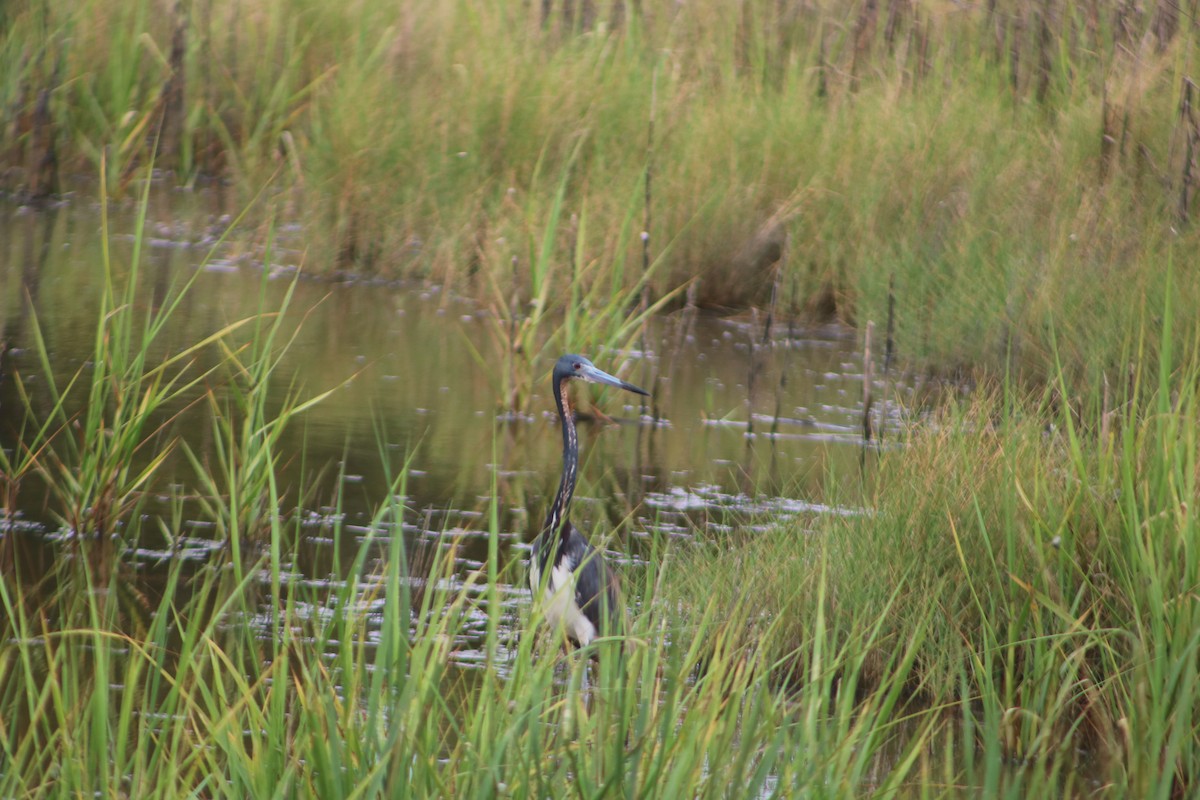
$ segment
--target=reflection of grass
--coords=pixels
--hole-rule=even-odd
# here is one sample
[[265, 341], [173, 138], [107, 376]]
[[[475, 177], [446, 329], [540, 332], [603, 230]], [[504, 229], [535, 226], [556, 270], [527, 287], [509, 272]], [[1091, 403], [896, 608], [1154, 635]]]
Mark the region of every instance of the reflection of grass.
[[[1009, 393], [976, 396], [959, 407], [949, 407], [911, 434], [907, 449], [887, 453], [871, 490], [869, 516], [828, 518], [816, 534], [789, 528], [687, 557], [675, 590], [691, 608], [741, 607], [749, 596], [775, 635], [748, 628], [741, 639], [793, 664], [792, 680], [802, 682], [829, 657], [819, 624], [835, 631], [833, 652], [855, 660], [837, 666], [842, 684], [870, 695], [894, 681], [901, 653], [912, 660], [902, 688], [929, 703], [956, 710], [963, 721], [960, 739], [942, 742], [955, 780], [982, 781], [988, 792], [1048, 792], [1084, 752], [1118, 797], [1189, 797], [1200, 782], [1200, 634], [1200, 563], [1193, 552], [1200, 533], [1193, 508], [1197, 494], [1198, 414], [1196, 341], [1178, 357], [1166, 336], [1159, 364], [1144, 359], [1145, 341], [1135, 342], [1129, 381], [1119, 389], [1094, 386], [1093, 400], [1064, 400], [1062, 382], [1039, 399]], [[1013, 777], [995, 767], [1004, 758], [1038, 765]], [[958, 771], [982, 758], [978, 773]], [[1161, 323], [1171, 329], [1170, 303]]]
[[[298, 376], [281, 376], [280, 365], [297, 331], [288, 338], [284, 322], [295, 285], [293, 281], [276, 310], [255, 318], [251, 340], [239, 348], [221, 340], [221, 367], [228, 381], [223, 386], [223, 401], [210, 389], [207, 398], [211, 411], [212, 436], [204, 439], [213, 449], [211, 463], [196, 454], [185, 442], [183, 448], [194, 468], [201, 493], [200, 505], [205, 517], [216, 523], [217, 536], [229, 541], [234, 557], [235, 573], [242, 574], [242, 546], [270, 539], [274, 560], [278, 560], [280, 532], [276, 515], [271, 512], [283, 502], [283, 491], [276, 481], [281, 440], [288, 423], [332, 394], [332, 389], [302, 399], [293, 385]], [[290, 381], [280, 407], [270, 411], [272, 381]], [[268, 270], [263, 271], [260, 309], [265, 305]]]
[[[568, 306], [573, 262], [587, 291], [632, 290], [642, 271], [621, 268], [638, 260], [651, 106], [655, 121], [651, 250], [677, 242], [651, 281], [659, 297], [698, 275], [697, 303], [716, 307], [766, 303], [774, 282], [772, 260], [790, 251], [783, 295], [797, 306], [855, 321], [883, 317], [889, 274], [895, 273], [899, 351], [949, 365], [1014, 363], [1051, 373], [1046, 317], [1054, 313], [1065, 356], [1087, 378], [1117, 362], [1130, 294], [1161, 292], [1165, 255], [1178, 240], [1181, 252], [1195, 252], [1194, 200], [1200, 175], [1192, 164], [1197, 122], [1179, 111], [1197, 44], [1196, 26], [1159, 3], [1140, 15], [1123, 3], [1047, 8], [1044, 3], [867, 3], [698, 0], [628, 13], [621, 29], [598, 28], [575, 36], [537, 19], [542, 3], [314, 3], [307, 0], [180, 3], [172, 14], [151, 0], [96, 0], [88, 3], [28, 3], [7, 10], [0, 48], [0, 104], [8, 163], [35, 169], [40, 143], [54, 141], [64, 168], [108, 156], [112, 189], [124, 188], [146, 158], [145, 142], [161, 131], [160, 163], [187, 180], [204, 173], [231, 176], [246, 196], [273, 173], [288, 185], [275, 201], [305, 222], [311, 264], [432, 279], [537, 316]], [[542, 294], [547, 264], [559, 270], [550, 295]], [[1195, 303], [1195, 281], [1179, 288]], [[44, 88], [49, 117], [37, 113]]]
[[124, 526], [175, 446], [168, 410], [182, 403], [212, 373], [197, 365], [207, 350], [245, 324], [237, 321], [156, 361], [155, 353], [161, 350], [160, 338], [199, 272], [145, 313], [140, 310], [142, 281], [139, 277], [149, 183], [143, 195], [130, 264], [115, 264], [108, 249], [107, 196], [101, 187], [103, 290], [95, 317], [94, 349], [89, 360], [61, 385], [55, 379], [52, 361], [57, 355], [44, 339], [36, 318], [31, 326], [35, 352], [41, 367], [41, 380], [29, 385], [18, 375], [12, 376], [24, 404], [22, 432], [14, 452], [0, 451], [7, 505], [15, 505], [22, 480], [31, 475], [41, 476], [54, 499], [53, 512], [74, 540], [79, 541], [99, 566], [107, 564], [113, 543], [124, 537]]
[[[775, 679], [768, 648], [748, 648], [742, 633], [759, 622], [754, 604], [704, 607], [683, 618], [658, 597], [661, 577], [652, 567], [640, 592], [645, 604], [628, 643], [602, 641], [600, 663], [535, 651], [536, 636], [523, 634], [513, 646], [502, 624], [501, 582], [522, 583], [518, 565], [501, 567], [498, 504], [491, 507], [487, 564], [468, 576], [455, 575], [454, 548], [409, 556], [400, 524], [414, 512], [403, 505], [409, 464], [392, 471], [382, 430], [378, 438], [388, 485], [358, 543], [349, 541], [336, 496], [324, 531], [335, 553], [353, 554], [330, 586], [290, 579], [307, 518], [280, 506], [278, 430], [313, 401], [286, 400], [278, 409], [266, 400], [284, 340], [280, 310], [215, 334], [184, 355], [219, 346], [219, 366], [199, 374], [230, 376], [226, 402], [212, 401], [211, 460], [191, 453], [202, 508], [227, 546], [208, 549], [200, 560], [171, 556], [147, 588], [132, 579], [132, 547], [109, 546], [81, 560], [64, 551], [46, 574], [29, 575], [17, 557], [0, 569], [0, 789], [4, 797], [82, 795], [154, 797], [559, 796], [573, 789], [587, 796], [677, 797], [768, 792], [777, 785], [793, 792], [879, 784], [874, 770], [908, 665], [905, 659], [872, 706], [828, 705], [842, 657], [837, 655], [799, 694]], [[46, 479], [95, 475], [95, 480], [61, 480], [51, 493], [55, 505], [88, 510], [76, 531], [87, 538], [119, 529], [122, 545], [178, 534], [144, 518], [132, 498], [157, 488], [159, 457], [131, 478], [102, 465], [134, 461], [139, 448], [165, 445], [144, 433], [166, 403], [197, 379], [175, 353], [153, 364], [154, 335], [167, 316], [153, 316], [141, 327], [131, 320], [132, 300], [109, 302], [120, 282], [109, 268], [110, 296], [97, 313], [97, 365], [56, 394], [49, 426], [30, 433], [29, 448], [4, 463], [14, 500], [22, 465], [60, 464]], [[486, 613], [485, 668], [465, 692], [450, 665], [466, 624]], [[82, 448], [75, 446], [67, 411], [79, 391], [87, 396]], [[912, 761], [881, 779], [884, 790], [902, 783]], [[96, 519], [94, 485], [112, 501]], [[178, 527], [183, 511], [176, 492], [171, 521]], [[231, 343], [249, 327], [253, 332], [244, 346]]]
[[[1121, 796], [1182, 797], [1195, 783], [1199, 764], [1195, 523], [1197, 415], [1194, 372], [1176, 371], [1170, 338], [1160, 344], [1161, 366], [1140, 366], [1111, 403], [1066, 404], [1062, 385], [1039, 403], [1007, 395], [949, 409], [884, 461], [868, 516], [831, 519], [819, 534], [725, 536], [712, 551], [658, 549], [626, 588], [643, 599], [621, 660], [618, 642], [602, 642], [600, 664], [547, 652], [527, 633], [510, 642], [499, 586], [524, 582], [518, 565], [502, 566], [498, 503], [491, 506], [487, 563], [469, 576], [454, 575], [453, 547], [410, 558], [401, 532], [408, 465], [393, 473], [362, 539], [351, 543], [337, 512], [326, 523], [344, 582], [325, 587], [287, 578], [304, 533], [300, 516], [280, 507], [278, 429], [305, 406], [293, 401], [272, 412], [265, 396], [281, 344], [277, 316], [261, 318], [249, 345], [225, 348], [221, 364], [238, 378], [228, 403], [212, 403], [216, 458], [193, 458], [205, 507], [232, 547], [210, 551], [202, 564], [171, 558], [161, 582], [142, 589], [118, 546], [55, 560], [49, 576], [29, 575], [11, 559], [0, 576], [0, 795], [259, 796], [558, 796], [569, 793], [646, 797], [943, 794], [960, 785], [1020, 798], [1084, 789], [1074, 777], [1078, 747], [1097, 755], [1101, 773]], [[146, 417], [120, 416], [130, 404], [150, 416], [175, 383], [126, 339], [138, 330], [109, 302], [96, 331], [102, 366], [76, 379], [91, 399], [80, 451], [48, 427], [5, 470], [18, 478], [22, 460], [97, 479], [56, 484], [54, 503], [107, 516], [82, 533], [118, 530], [127, 544], [149, 535], [133, 498], [154, 485], [156, 459], [131, 477], [102, 465], [130, 460], [146, 440]], [[484, 668], [468, 681], [451, 667], [464, 630], [482, 612]], [[87, 487], [96, 485], [115, 502], [98, 505]], [[540, 628], [535, 609], [522, 630]], [[378, 436], [387, 471], [387, 436]]]
[[[560, 178], [552, 206], [547, 210], [544, 228], [529, 235], [528, 276], [531, 297], [526, 308], [518, 307], [516, 294], [506, 296], [503, 286], [493, 278], [490, 293], [488, 330], [492, 340], [491, 350], [503, 353], [504, 365], [491, 364], [477, 345], [464, 337], [464, 342], [486, 375], [493, 376], [498, 395], [508, 411], [526, 411], [533, 381], [545, 375], [542, 370], [564, 352], [619, 353], [632, 347], [654, 314], [659, 312], [678, 292], [667, 292], [644, 307], [638, 307], [639, 296], [665, 262], [662, 255], [647, 265], [636, 278], [625, 281], [627, 247], [637, 203], [631, 203], [620, 231], [617, 260], [603, 270], [595, 260], [589, 261], [585, 248], [587, 215], [583, 210], [570, 221], [570, 233], [576, 244], [568, 262], [561, 265], [555, 261], [553, 241], [560, 235], [565, 189], [571, 177], [572, 162]], [[539, 214], [530, 211], [531, 225]], [[514, 258], [514, 273], [521, 262]]]
[[[25, 448], [3, 454], [6, 510], [17, 501], [23, 477], [39, 472], [51, 486], [51, 507], [91, 548], [83, 560], [65, 551], [47, 574], [28, 575], [13, 535], [4, 532], [0, 582], [0, 796], [564, 796], [743, 796], [954, 795], [959, 791], [1023, 797], [1086, 791], [1071, 772], [1082, 747], [1116, 796], [1187, 797], [1200, 779], [1196, 521], [1198, 431], [1197, 344], [1181, 354], [1171, 301], [1139, 307], [1162, 333], [1123, 340], [1124, 380], [1094, 386], [1080, 399], [1064, 366], [1043, 396], [1030, 399], [1014, 388], [941, 409], [871, 479], [870, 516], [828, 519], [818, 533], [738, 534], [705, 548], [658, 549], [627, 588], [642, 599], [628, 643], [602, 642], [600, 663], [536, 651], [534, 635], [508, 640], [500, 584], [523, 584], [519, 566], [501, 564], [498, 473], [494, 471], [487, 562], [473, 574], [454, 575], [453, 549], [409, 556], [401, 533], [408, 466], [387, 473], [387, 487], [360, 541], [350, 542], [335, 499], [326, 524], [342, 582], [327, 587], [289, 578], [304, 534], [301, 517], [281, 507], [279, 430], [322, 395], [268, 402], [286, 337], [280, 308], [157, 360], [154, 343], [176, 301], [137, 316], [137, 246], [126, 276], [105, 259], [107, 290], [97, 314], [94, 363], [62, 387], [51, 385], [48, 405], [29, 401]], [[145, 530], [138, 499], [154, 488], [172, 436], [164, 413], [201, 379], [219, 375], [230, 384], [222, 402], [212, 398], [211, 454], [192, 453], [203, 508], [230, 546], [210, 551], [201, 563], [170, 557], [161, 584], [135, 585], [125, 547], [164, 532]], [[530, 341], [621, 343], [621, 320], [577, 318]], [[470, 683], [451, 667], [462, 631], [486, 614], [485, 667]], [[219, 351], [217, 368], [197, 367], [208, 349]], [[42, 371], [50, 375], [50, 348], [39, 345]], [[536, 280], [565, 281], [548, 267]], [[377, 434], [386, 471], [388, 436]]]

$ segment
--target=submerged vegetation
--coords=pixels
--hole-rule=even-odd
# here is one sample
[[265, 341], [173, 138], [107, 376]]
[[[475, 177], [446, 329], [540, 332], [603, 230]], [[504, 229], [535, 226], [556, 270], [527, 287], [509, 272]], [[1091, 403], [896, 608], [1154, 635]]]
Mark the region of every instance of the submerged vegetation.
[[[135, 193], [143, 210], [127, 264], [105, 251], [92, 354], [65, 376], [31, 306], [21, 360], [0, 349], [0, 375], [23, 406], [5, 409], [0, 485], [0, 796], [882, 797], [1189, 797], [1200, 788], [1200, 566], [1196, 512], [1200, 447], [1200, 285], [1192, 277], [1200, 123], [1193, 80], [1198, 24], [1171, 3], [733, 3], [313, 3], [302, 0], [22, 2], [0, 9], [0, 166], [5, 188], [30, 202], [69, 187], [72, 173], [99, 174], [100, 208]], [[647, 351], [645, 320], [686, 302], [676, 339], [697, 307], [758, 308], [854, 323], [888, 317], [886, 354], [975, 378], [902, 415], [908, 427], [816, 499], [859, 512], [718, 532], [699, 525], [684, 546], [652, 527], [647, 562], [624, 576], [635, 615], [620, 659], [563, 656], [536, 639], [518, 562], [502, 543], [500, 490], [493, 484], [480, 525], [488, 555], [466, 574], [455, 567], [454, 546], [411, 551], [408, 461], [376, 431], [387, 486], [353, 530], [340, 513], [346, 484], [281, 485], [282, 464], [301, 460], [280, 433], [339, 390], [283, 368], [299, 316], [285, 298], [182, 347], [162, 342], [192, 285], [189, 272], [145, 302], [138, 280], [151, 166], [184, 185], [226, 180], [250, 207], [228, 232], [251, 240], [269, 266], [277, 220], [304, 224], [308, 272], [413, 277], [476, 297], [492, 314], [470, 348], [503, 410], [528, 411], [528, 390], [547, 354], [571, 350]], [[21, 532], [20, 508], [34, 489], [59, 526], [48, 565]], [[303, 542], [315, 532], [336, 552], [331, 581], [296, 580]], [[210, 425], [201, 438], [181, 436], [183, 410], [203, 407]], [[750, 350], [749, 393], [758, 360], [780, 357], [769, 336]], [[210, 525], [206, 538], [185, 533], [184, 505]]]

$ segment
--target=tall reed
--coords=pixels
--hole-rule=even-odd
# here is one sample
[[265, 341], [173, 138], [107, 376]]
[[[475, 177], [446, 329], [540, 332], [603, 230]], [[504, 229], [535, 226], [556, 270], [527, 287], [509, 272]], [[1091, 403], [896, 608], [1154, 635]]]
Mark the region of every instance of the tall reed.
[[[907, 434], [905, 448], [886, 451], [862, 494], [845, 498], [866, 507], [862, 513], [817, 520], [814, 533], [788, 525], [734, 547], [724, 540], [692, 555], [676, 589], [688, 603], [736, 606], [746, 594], [758, 597], [765, 619], [779, 619], [780, 635], [761, 642], [753, 629], [744, 638], [797, 659], [815, 658], [809, 640], [813, 615], [827, 614], [863, 653], [861, 667], [845, 677], [861, 690], [893, 679], [888, 663], [901, 651], [912, 650], [912, 666], [901, 688], [926, 720], [932, 715], [951, 723], [939, 736], [948, 774], [991, 795], [1060, 791], [1087, 794], [1090, 779], [1122, 796], [1177, 797], [1193, 792], [1200, 778], [1200, 741], [1194, 721], [1197, 710], [1196, 561], [1190, 554], [1197, 531], [1192, 507], [1197, 488], [1197, 375], [1200, 340], [1176, 316], [1171, 294], [1141, 306], [1145, 322], [1126, 339], [1129, 372], [1085, 393], [1073, 390], [1062, 368], [1053, 386], [1033, 393], [1013, 381], [948, 404]], [[869, 635], [858, 626], [875, 619]]]
[[[35, 423], [15, 459], [56, 465], [46, 480], [71, 472], [51, 496], [55, 509], [81, 508], [98, 485], [113, 499], [104, 518], [121, 537], [98, 558], [72, 558], [71, 541], [95, 536], [93, 528], [64, 529], [47, 575], [12, 566], [0, 574], [0, 795], [27, 797], [94, 794], [148, 797], [209, 796], [546, 796], [567, 792], [662, 797], [898, 790], [908, 778], [933, 724], [920, 723], [915, 737], [897, 740], [894, 722], [920, 639], [886, 662], [887, 677], [862, 692], [840, 690], [872, 651], [849, 632], [874, 640], [883, 617], [843, 624], [818, 611], [799, 656], [773, 645], [785, 622], [762, 619], [756, 596], [728, 606], [713, 602], [683, 613], [663, 587], [672, 579], [678, 554], [658, 543], [644, 570], [629, 569], [626, 584], [636, 609], [630, 639], [598, 642], [599, 662], [539, 640], [538, 610], [512, 614], [501, 587], [524, 585], [520, 562], [502, 551], [497, 486], [487, 519], [488, 551], [484, 566], [463, 574], [452, 547], [437, 550], [424, 572], [410, 553], [403, 524], [418, 512], [405, 506], [410, 460], [396, 464], [382, 434], [379, 456], [390, 479], [365, 526], [348, 528], [336, 489], [320, 531], [336, 552], [350, 555], [328, 582], [296, 579], [290, 566], [308, 533], [308, 517], [285, 502], [278, 486], [279, 429], [327, 395], [277, 389], [280, 352], [287, 346], [286, 305], [217, 331], [181, 356], [156, 344], [172, 303], [144, 313], [124, 294], [123, 274], [110, 268], [94, 331], [103, 364], [78, 374], [54, 394], [49, 429]], [[212, 418], [213, 454], [189, 453], [196, 475], [175, 491], [170, 515], [141, 514], [141, 493], [161, 489], [158, 454], [129, 474], [104, 466], [120, 460], [105, 448], [121, 446], [134, 462], [151, 426], [169, 444], [172, 402], [204, 402]], [[183, 494], [189, 507], [216, 524], [207, 544], [181, 535]], [[138, 580], [147, 542], [167, 542], [151, 582]], [[193, 374], [230, 382], [224, 400], [195, 390]], [[62, 439], [76, 417], [94, 454]], [[785, 669], [805, 678], [795, 683], [777, 680]], [[472, 671], [465, 649], [483, 654]]]
[[[566, 299], [564, 280], [545, 298], [542, 269], [594, 264], [599, 281], [631, 292], [641, 274], [620, 267], [641, 255], [641, 241], [619, 233], [628, 218], [653, 219], [655, 242], [676, 241], [646, 288], [660, 298], [695, 278], [698, 305], [728, 309], [768, 303], [785, 240], [796, 255], [786, 265], [799, 309], [849, 322], [882, 315], [888, 275], [896, 274], [897, 340], [907, 353], [940, 365], [983, 366], [998, 374], [1014, 362], [1044, 380], [1055, 371], [1043, 319], [1051, 310], [1084, 382], [1115, 366], [1122, 344], [1102, 319], [1131, 324], [1119, 286], [1151, 294], [1162, 290], [1166, 254], [1174, 242], [1195, 250], [1195, 227], [1187, 222], [1194, 181], [1194, 114], [1188, 98], [1197, 27], [1155, 13], [1133, 14], [1126, 3], [1049, 9], [1026, 1], [949, 10], [939, 3], [782, 4], [757, 0], [734, 6], [710, 0], [629, 13], [619, 27], [543, 28], [539, 4], [407, 3], [313, 4], [298, 0], [180, 4], [164, 15], [150, 1], [30, 4], [12, 10], [0, 47], [0, 99], [12, 189], [27, 185], [40, 141], [53, 140], [65, 171], [107, 158], [110, 190], [125, 192], [159, 129], [166, 140], [160, 163], [185, 183], [209, 174], [232, 180], [245, 199], [274, 174], [283, 189], [261, 213], [303, 220], [315, 269], [431, 280], [540, 314]], [[644, 192], [650, 154], [642, 145], [653, 115], [653, 194]], [[573, 217], [588, 222], [577, 237], [562, 224]], [[35, 124], [40, 97], [50, 121]]]

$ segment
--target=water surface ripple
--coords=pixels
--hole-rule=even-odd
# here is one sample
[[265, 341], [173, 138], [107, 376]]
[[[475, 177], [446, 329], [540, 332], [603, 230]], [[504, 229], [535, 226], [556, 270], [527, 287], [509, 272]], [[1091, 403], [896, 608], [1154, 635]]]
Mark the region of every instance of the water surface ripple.
[[[353, 577], [363, 606], [381, 602], [380, 568], [392, 537], [401, 535], [410, 551], [453, 548], [455, 589], [482, 593], [483, 582], [465, 578], [486, 566], [489, 506], [495, 501], [503, 559], [523, 559], [559, 479], [560, 439], [548, 383], [556, 351], [533, 364], [533, 393], [519, 410], [503, 407], [500, 386], [506, 358], [489, 308], [432, 287], [300, 279], [290, 308], [299, 330], [274, 379], [273, 402], [279, 405], [289, 390], [312, 393], [340, 387], [288, 429], [281, 447], [280, 481], [296, 504], [301, 540], [285, 566], [286, 579], [332, 593]], [[598, 365], [654, 390], [656, 414], [613, 393], [575, 387], [588, 418], [581, 421], [582, 477], [572, 516], [582, 531], [619, 531], [597, 543], [622, 570], [637, 570], [653, 538], [687, 542], [737, 529], [766, 536], [782, 529], [798, 536], [817, 515], [863, 513], [825, 503], [829, 481], [860, 477], [863, 362], [855, 337], [844, 328], [801, 330], [776, 323], [766, 344], [757, 321], [677, 312], [650, 324], [644, 352], [588, 352]], [[22, 424], [22, 404], [12, 376], [19, 373], [36, 410], [47, 408], [32, 326], [37, 319], [59, 387], [89, 365], [103, 280], [98, 208], [80, 195], [56, 209], [39, 211], [0, 205], [0, 332], [8, 347], [0, 380], [0, 445], [12, 450]], [[284, 229], [267, 277], [239, 231], [204, 261], [229, 219], [218, 192], [155, 192], [140, 277], [149, 309], [189, 278], [197, 277], [154, 352], [165, 357], [264, 307], [276, 308], [304, 261], [303, 230]], [[150, 574], [173, 558], [203, 562], [223, 547], [200, 506], [194, 469], [176, 453], [140, 511], [163, 522], [141, 528], [159, 532], [125, 544], [125, 558]], [[47, 560], [73, 535], [54, 516], [44, 487], [27, 485], [0, 534], [36, 542]], [[212, 451], [211, 405], [195, 401], [175, 409], [175, 430], [202, 456]], [[113, 260], [127, 270], [134, 241], [135, 209], [117, 206], [111, 213]], [[402, 523], [371, 518], [391, 491], [388, 480], [409, 459]], [[483, 663], [478, 641], [486, 629], [486, 614], [467, 622], [452, 652], [463, 667]], [[507, 619], [516, 620], [529, 592], [517, 581], [499, 588]], [[364, 541], [373, 551], [362, 576], [343, 573]], [[267, 608], [252, 618], [230, 622], [269, 629], [276, 617]], [[220, 399], [223, 387], [206, 383], [195, 394], [210, 390]], [[318, 601], [311, 614], [330, 613]]]

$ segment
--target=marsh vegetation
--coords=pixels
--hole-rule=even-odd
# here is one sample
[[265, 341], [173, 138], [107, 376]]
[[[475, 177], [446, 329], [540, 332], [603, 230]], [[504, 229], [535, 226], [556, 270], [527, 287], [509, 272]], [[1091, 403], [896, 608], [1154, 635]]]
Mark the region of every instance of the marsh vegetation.
[[[0, 795], [7, 797], [560, 796], [1189, 797], [1200, 785], [1200, 564], [1196, 521], [1200, 367], [1195, 192], [1200, 173], [1196, 11], [1173, 3], [900, 2], [570, 3], [26, 0], [0, 10], [0, 187], [7, 192], [0, 272]], [[625, 661], [564, 657], [538, 637], [521, 565], [553, 481], [555, 434], [547, 419], [546, 371], [560, 352], [597, 353], [655, 395], [647, 406], [597, 401], [575, 520], [618, 560], [635, 611]]]

